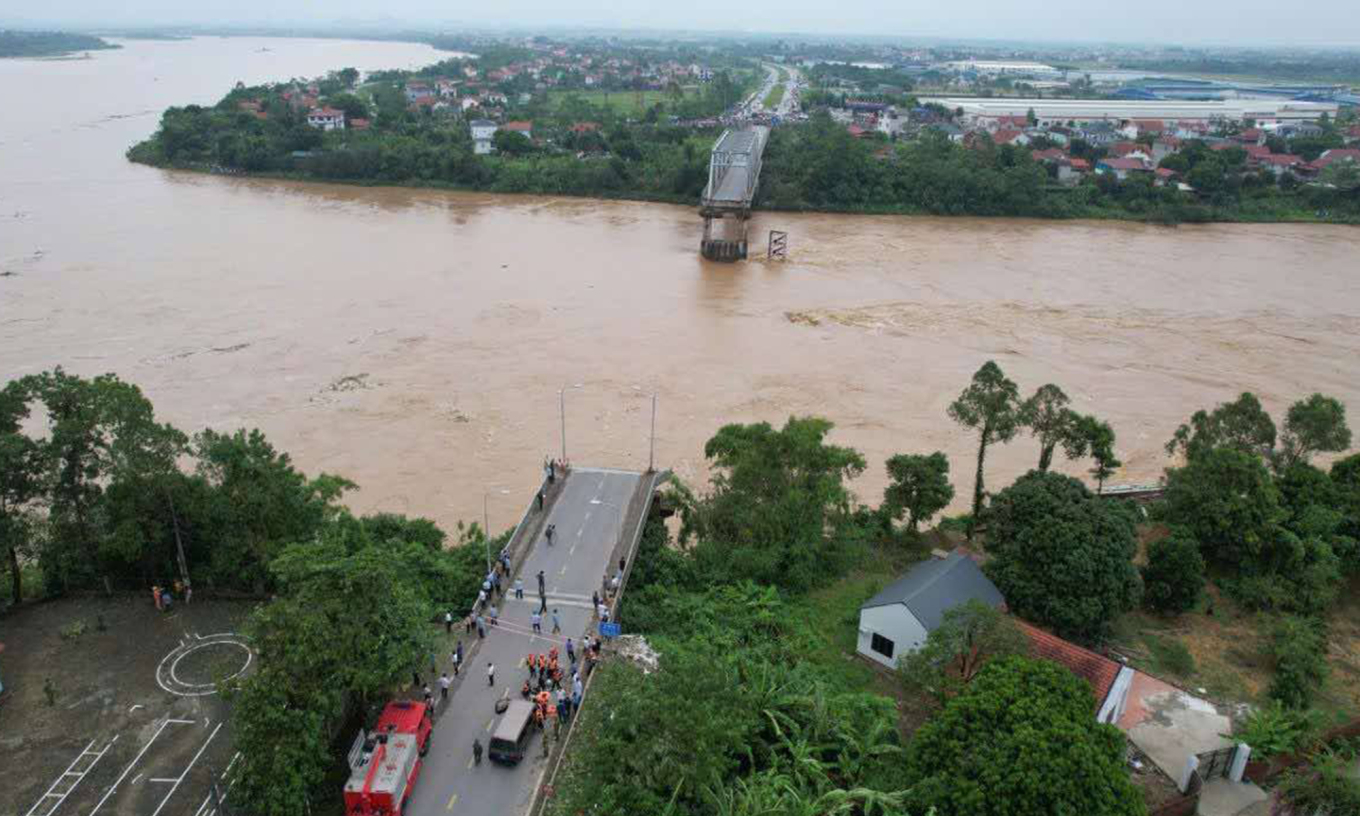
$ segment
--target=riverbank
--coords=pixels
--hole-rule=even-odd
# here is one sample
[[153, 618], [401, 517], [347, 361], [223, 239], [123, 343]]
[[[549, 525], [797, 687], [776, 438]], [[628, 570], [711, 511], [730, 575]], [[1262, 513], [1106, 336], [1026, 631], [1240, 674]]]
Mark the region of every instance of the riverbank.
[[[127, 152], [127, 159], [135, 163], [177, 171], [310, 183], [338, 184], [368, 188], [397, 187], [471, 193], [548, 196], [563, 196], [610, 201], [632, 201], [686, 206], [697, 205], [698, 198], [685, 193], [639, 190], [616, 190], [578, 191], [566, 186], [551, 189], [541, 185], [535, 187], [513, 184], [479, 186], [434, 179], [389, 179], [325, 177], [303, 171], [253, 172], [215, 166], [200, 162], [166, 162], [138, 152], [144, 141]], [[1184, 224], [1309, 224], [1360, 225], [1360, 213], [1320, 213], [1298, 209], [1276, 210], [1247, 210], [1188, 203], [1175, 210], [1157, 209], [1139, 212], [1110, 207], [1085, 206], [1078, 209], [1023, 214], [1019, 216], [1054, 221], [1120, 221], [1169, 226]], [[1011, 218], [1016, 216], [998, 213], [944, 213], [916, 206], [886, 203], [846, 205], [842, 204], [792, 204], [769, 200], [759, 196], [753, 210], [772, 213], [814, 213], [875, 216], [934, 217], [984, 217]], [[1071, 188], [1055, 188], [1051, 193], [1058, 195], [1072, 192]]]

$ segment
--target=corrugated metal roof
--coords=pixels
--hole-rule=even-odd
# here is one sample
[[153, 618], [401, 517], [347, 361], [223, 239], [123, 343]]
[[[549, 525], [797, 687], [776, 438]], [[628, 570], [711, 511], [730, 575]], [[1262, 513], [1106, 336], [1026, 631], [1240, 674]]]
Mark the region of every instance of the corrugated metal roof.
[[918, 565], [865, 603], [861, 609], [898, 604], [904, 604], [927, 631], [934, 631], [942, 621], [945, 611], [973, 599], [977, 599], [994, 606], [1002, 605], [1004, 599], [1000, 592], [982, 572], [978, 565], [958, 552], [954, 552], [944, 559], [933, 559]]

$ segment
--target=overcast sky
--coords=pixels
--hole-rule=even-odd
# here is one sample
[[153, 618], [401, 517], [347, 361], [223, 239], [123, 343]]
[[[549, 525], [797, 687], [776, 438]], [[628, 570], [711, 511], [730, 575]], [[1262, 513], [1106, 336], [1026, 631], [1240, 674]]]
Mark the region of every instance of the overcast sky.
[[1360, 3], [1355, 0], [1312, 0], [1302, 3], [1255, 0], [1142, 0], [1128, 5], [1082, 0], [978, 0], [950, 3], [928, 0], [651, 0], [519, 0], [507, 3], [440, 0], [6, 0], [0, 4], [0, 23], [56, 23], [68, 26], [206, 24], [312, 24], [359, 23], [424, 27], [470, 25], [565, 26], [886, 35], [960, 38], [1185, 43], [1360, 46]]

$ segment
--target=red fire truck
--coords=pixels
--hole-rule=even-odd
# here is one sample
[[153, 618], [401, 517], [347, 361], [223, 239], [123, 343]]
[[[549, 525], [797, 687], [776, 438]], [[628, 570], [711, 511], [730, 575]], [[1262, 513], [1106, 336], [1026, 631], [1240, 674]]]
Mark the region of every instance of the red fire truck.
[[387, 704], [372, 732], [360, 732], [349, 754], [351, 776], [344, 789], [346, 816], [399, 816], [413, 789], [421, 768], [421, 759], [428, 750], [432, 729], [429, 709], [423, 702], [395, 701]]

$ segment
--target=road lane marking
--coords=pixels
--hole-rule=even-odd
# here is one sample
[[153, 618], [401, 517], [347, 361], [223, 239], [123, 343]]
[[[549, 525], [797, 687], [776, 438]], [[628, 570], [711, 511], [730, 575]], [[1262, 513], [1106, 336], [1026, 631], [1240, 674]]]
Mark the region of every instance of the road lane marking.
[[174, 720], [165, 720], [147, 742], [102, 797], [88, 816], [94, 816], [118, 787], [140, 760], [150, 746], [159, 736], [166, 726], [172, 722], [187, 722], [192, 723], [192, 721]]
[[157, 816], [168, 802], [182, 782], [208, 747], [222, 727], [222, 723], [219, 723], [193, 757], [189, 764], [176, 780], [156, 809], [152, 812], [151, 816]]
[[490, 732], [495, 721], [494, 717], [489, 720], [485, 728], [486, 731]]
[[[451, 797], [446, 807], [447, 812], [452, 810], [458, 799], [458, 794], [454, 793]], [[471, 767], [471, 763], [470, 761], [469, 767]]]

